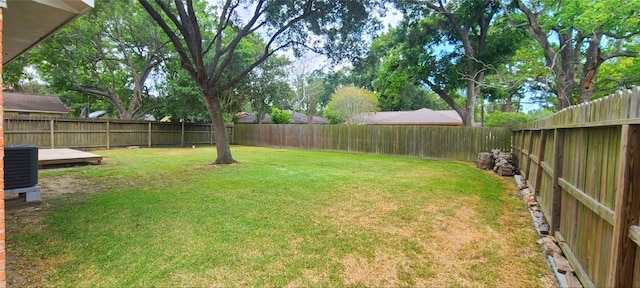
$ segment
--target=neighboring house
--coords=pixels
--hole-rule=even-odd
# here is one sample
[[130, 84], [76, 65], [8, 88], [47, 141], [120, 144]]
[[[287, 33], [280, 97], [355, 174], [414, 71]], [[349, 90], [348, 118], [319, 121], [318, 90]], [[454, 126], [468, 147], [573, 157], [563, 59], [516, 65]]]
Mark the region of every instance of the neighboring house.
[[68, 116], [71, 111], [71, 109], [64, 105], [58, 96], [50, 96], [26, 94], [7, 92], [3, 92], [4, 100], [4, 115], [21, 115], [38, 116], [61, 117]]
[[[291, 124], [308, 124], [308, 116], [304, 114], [296, 112], [293, 112], [291, 120]], [[256, 115], [249, 114], [245, 114], [238, 117], [237, 124], [252, 124], [256, 123]], [[311, 124], [329, 124], [330, 122], [329, 120], [323, 117], [313, 116]], [[263, 118], [261, 122], [263, 124], [270, 124], [270, 115], [265, 113]]]
[[414, 125], [437, 126], [463, 126], [463, 121], [456, 111], [452, 110], [437, 111], [425, 108], [413, 111], [403, 111], [381, 112], [372, 113], [367, 115], [361, 116], [364, 124], [379, 125]]

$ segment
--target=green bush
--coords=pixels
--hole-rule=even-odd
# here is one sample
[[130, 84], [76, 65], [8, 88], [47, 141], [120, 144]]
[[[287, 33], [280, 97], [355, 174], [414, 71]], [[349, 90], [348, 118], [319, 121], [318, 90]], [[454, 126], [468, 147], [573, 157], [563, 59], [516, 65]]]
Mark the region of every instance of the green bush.
[[535, 120], [533, 116], [528, 114], [508, 112], [495, 112], [487, 115], [484, 124], [485, 127], [511, 127], [518, 124]]
[[271, 124], [289, 124], [291, 119], [292, 115], [284, 111], [280, 111], [279, 109], [275, 108], [273, 108], [271, 114], [270, 113]]
[[345, 117], [344, 117], [329, 107], [324, 111], [323, 116], [326, 118], [330, 120], [330, 124], [339, 124], [345, 122]]

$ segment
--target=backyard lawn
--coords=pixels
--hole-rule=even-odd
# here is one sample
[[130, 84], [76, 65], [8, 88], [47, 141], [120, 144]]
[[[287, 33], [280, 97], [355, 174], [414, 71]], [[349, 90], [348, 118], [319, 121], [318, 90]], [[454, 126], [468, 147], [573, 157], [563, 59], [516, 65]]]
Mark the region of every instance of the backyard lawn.
[[470, 163], [435, 161], [399, 157], [233, 146], [232, 151], [239, 164], [220, 166], [207, 165], [215, 159], [215, 147], [176, 149], [124, 149], [95, 152], [106, 157], [102, 165], [40, 170], [40, 183], [43, 187], [43, 204], [6, 207], [8, 284], [15, 286], [125, 287], [282, 286], [485, 286], [526, 287], [555, 285], [537, 242], [537, 237], [525, 206], [511, 180], [477, 169]]

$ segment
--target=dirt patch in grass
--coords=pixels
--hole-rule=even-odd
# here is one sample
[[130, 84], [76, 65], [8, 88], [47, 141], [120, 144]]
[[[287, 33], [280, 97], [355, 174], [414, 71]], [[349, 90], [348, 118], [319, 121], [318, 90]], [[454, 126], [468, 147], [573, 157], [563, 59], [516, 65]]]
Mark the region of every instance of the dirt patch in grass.
[[[18, 197], [14, 197], [6, 199], [5, 216], [7, 220], [7, 234], [12, 234], [19, 229], [33, 233], [39, 233], [45, 228], [44, 219], [44, 214], [58, 207], [49, 200], [67, 197], [78, 197], [77, 193], [86, 195], [84, 187], [86, 187], [86, 181], [74, 178], [65, 174], [64, 176], [50, 177], [38, 179], [41, 187], [41, 192], [42, 202], [36, 203], [26, 203]], [[12, 241], [7, 241], [7, 264], [6, 269], [7, 285], [14, 287], [38, 287], [45, 286], [47, 282], [47, 278], [59, 264], [68, 260], [63, 257], [53, 257], [49, 256], [44, 259], [28, 259], [23, 256], [23, 250], [27, 250], [30, 248], [24, 246], [24, 243], [15, 243]]]
[[5, 199], [6, 209], [6, 218], [12, 221], [7, 228], [10, 232], [10, 228], [23, 229], [34, 232], [40, 232], [44, 226], [43, 216], [46, 212], [54, 209], [57, 206], [48, 200], [66, 197], [79, 192], [86, 183], [83, 180], [75, 179], [69, 176], [61, 176], [57, 177], [45, 178], [38, 180], [41, 187], [41, 192], [42, 202], [32, 203], [26, 203], [24, 200], [17, 196], [11, 198]]
[[65, 174], [64, 176], [48, 178], [40, 179], [39, 183], [42, 188], [42, 197], [44, 201], [54, 198], [58, 198], [71, 193], [77, 193], [79, 188], [86, 186], [86, 181], [81, 180], [73, 178]]

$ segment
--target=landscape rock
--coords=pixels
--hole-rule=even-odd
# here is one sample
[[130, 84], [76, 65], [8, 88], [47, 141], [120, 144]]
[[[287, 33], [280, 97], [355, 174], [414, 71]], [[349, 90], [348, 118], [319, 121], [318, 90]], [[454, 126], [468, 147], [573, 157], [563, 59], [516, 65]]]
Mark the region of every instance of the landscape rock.
[[575, 276], [573, 272], [569, 272], [565, 274], [565, 278], [567, 282], [568, 287], [571, 288], [581, 288], [583, 287], [580, 282], [578, 278]]
[[574, 270], [571, 266], [567, 259], [559, 253], [555, 253], [553, 256], [557, 271], [560, 273], [566, 274], [568, 272], [573, 272]]
[[478, 158], [476, 162], [477, 167], [481, 169], [492, 169], [496, 173], [502, 176], [512, 176], [518, 173], [517, 162], [513, 153], [494, 149], [489, 153], [487, 152], [479, 153]]
[[538, 243], [542, 245], [546, 254], [552, 256], [556, 253], [562, 253], [561, 249], [557, 244], [554, 237], [552, 236], [546, 236], [538, 240]]

